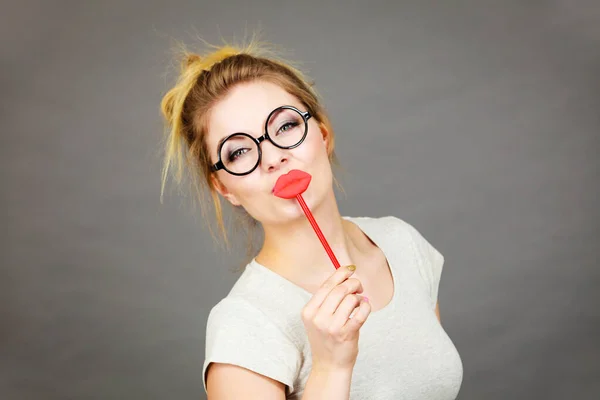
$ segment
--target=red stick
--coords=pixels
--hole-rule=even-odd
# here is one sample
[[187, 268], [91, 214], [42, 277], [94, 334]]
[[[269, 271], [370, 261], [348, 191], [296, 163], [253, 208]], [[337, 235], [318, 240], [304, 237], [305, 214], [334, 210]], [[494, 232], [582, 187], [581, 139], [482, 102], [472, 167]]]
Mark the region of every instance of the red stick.
[[336, 269], [340, 268], [340, 264], [329, 245], [324, 236], [312, 214], [310, 210], [306, 204], [301, 194], [297, 194], [296, 198], [313, 228], [318, 237], [326, 251], [333, 264]]

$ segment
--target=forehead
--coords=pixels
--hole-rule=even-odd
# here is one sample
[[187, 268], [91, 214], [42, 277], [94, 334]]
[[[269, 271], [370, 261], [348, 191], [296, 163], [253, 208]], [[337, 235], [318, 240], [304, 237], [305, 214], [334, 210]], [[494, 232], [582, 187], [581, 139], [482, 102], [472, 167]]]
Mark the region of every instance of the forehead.
[[220, 101], [212, 108], [209, 120], [208, 144], [210, 149], [216, 150], [217, 144], [220, 139], [236, 132], [243, 132], [255, 135], [259, 135], [263, 133], [265, 121], [271, 111], [282, 105], [291, 105], [302, 109], [299, 101], [293, 96], [278, 86], [269, 82], [257, 81], [237, 85]]

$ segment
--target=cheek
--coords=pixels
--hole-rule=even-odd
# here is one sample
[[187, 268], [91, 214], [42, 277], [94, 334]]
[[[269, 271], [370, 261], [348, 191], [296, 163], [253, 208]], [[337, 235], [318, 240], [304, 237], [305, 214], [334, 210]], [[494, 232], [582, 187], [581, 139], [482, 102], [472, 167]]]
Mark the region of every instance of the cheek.
[[260, 190], [264, 184], [263, 180], [257, 175], [251, 174], [250, 176], [240, 177], [232, 182], [231, 191], [243, 205], [247, 204], [251, 207], [251, 203], [261, 200], [264, 195], [263, 190]]
[[327, 157], [327, 151], [326, 144], [323, 140], [320, 130], [316, 126], [307, 136], [304, 142], [297, 149], [301, 155], [301, 157], [307, 160], [310, 160], [322, 158], [323, 156]]

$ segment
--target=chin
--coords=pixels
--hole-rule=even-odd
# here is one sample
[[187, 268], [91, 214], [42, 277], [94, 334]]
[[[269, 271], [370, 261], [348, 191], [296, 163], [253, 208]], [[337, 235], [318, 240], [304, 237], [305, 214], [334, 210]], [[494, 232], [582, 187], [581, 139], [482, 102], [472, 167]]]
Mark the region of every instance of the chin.
[[[296, 199], [281, 199], [281, 201], [274, 207], [273, 212], [277, 215], [277, 219], [281, 222], [285, 221], [289, 221], [304, 217], [304, 213], [300, 205]], [[303, 195], [303, 197], [306, 202], [306, 199]], [[313, 209], [308, 205], [311, 210]]]
[[[322, 204], [325, 198], [325, 193], [318, 186], [313, 186], [308, 188], [306, 192], [302, 194], [302, 196], [306, 204], [311, 211], [311, 212], [315, 213], [316, 209]], [[302, 216], [304, 216], [304, 213], [300, 205], [296, 199], [288, 200], [290, 204], [289, 210], [286, 212], [291, 216], [295, 215], [298, 213]]]
[[[275, 224], [289, 223], [301, 219], [305, 219], [306, 217], [300, 205], [296, 199], [283, 199], [273, 196], [272, 200], [268, 201], [270, 204], [269, 211], [266, 210], [269, 214], [268, 218]], [[324, 202], [327, 196], [327, 192], [323, 186], [323, 182], [320, 180], [313, 180], [307, 189], [302, 195], [305, 202], [312, 213], [315, 213], [317, 208]]]

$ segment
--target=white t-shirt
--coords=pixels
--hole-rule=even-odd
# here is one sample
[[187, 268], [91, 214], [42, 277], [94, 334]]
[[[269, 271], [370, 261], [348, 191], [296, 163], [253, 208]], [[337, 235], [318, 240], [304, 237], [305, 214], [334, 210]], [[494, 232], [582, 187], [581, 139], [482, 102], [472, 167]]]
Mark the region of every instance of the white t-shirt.
[[[389, 304], [380, 310], [372, 312], [360, 331], [359, 352], [352, 378], [350, 398], [376, 400], [399, 399], [448, 400], [456, 398], [462, 381], [462, 362], [454, 345], [438, 321], [435, 312], [439, 284], [444, 258], [413, 226], [395, 217], [389, 216], [380, 218], [358, 217], [343, 217], [358, 226], [385, 254], [394, 280], [394, 294]], [[287, 399], [300, 399], [311, 370], [311, 350], [301, 318], [301, 310], [311, 297], [310, 293], [253, 260], [248, 265], [228, 295], [211, 310], [207, 323], [206, 354], [203, 371], [204, 385], [207, 366], [212, 362], [235, 364], [286, 384]]]

